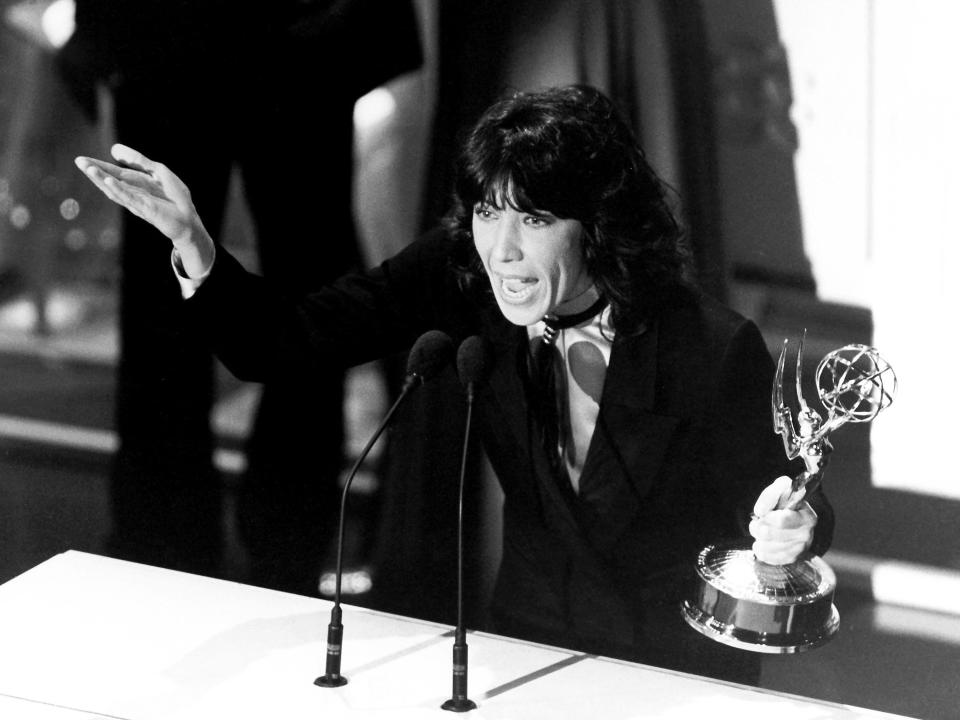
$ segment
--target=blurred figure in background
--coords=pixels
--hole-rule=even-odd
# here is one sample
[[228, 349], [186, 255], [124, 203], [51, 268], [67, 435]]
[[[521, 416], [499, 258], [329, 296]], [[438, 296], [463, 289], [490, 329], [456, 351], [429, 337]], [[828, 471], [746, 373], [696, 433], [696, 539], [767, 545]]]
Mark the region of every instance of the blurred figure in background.
[[[98, 144], [95, 132], [56, 71], [55, 56], [72, 30], [72, 2], [68, 0], [23, 0], [19, 2], [0, 2], [0, 303], [27, 300], [28, 313], [17, 312], [10, 326], [42, 337], [64, 325], [65, 316], [83, 314], [79, 302], [66, 313], [62, 305], [56, 319], [48, 319], [48, 304], [55, 287], [68, 273], [71, 279], [108, 279], [109, 271], [102, 259], [91, 264], [94, 255], [109, 258], [109, 253], [95, 253], [95, 239], [101, 243], [114, 211], [73, 181], [68, 156], [78, 149]], [[69, 272], [65, 269], [64, 256], [69, 259]]]
[[[165, 1], [76, 0], [76, 32], [60, 55], [61, 68], [90, 114], [96, 113], [95, 84], [106, 83], [112, 89], [116, 139], [168, 160], [185, 178], [214, 238], [219, 238], [232, 168], [239, 167], [258, 242], [260, 268], [265, 276], [283, 287], [303, 291], [322, 285], [360, 263], [351, 208], [353, 105], [361, 94], [422, 63], [413, 8], [407, 0], [284, 1], [235, 4], [221, 0]], [[163, 247], [144, 239], [153, 231], [138, 219], [124, 217], [116, 421], [120, 442], [111, 475], [113, 527], [107, 551], [118, 557], [206, 574], [220, 573], [223, 548], [221, 481], [212, 463], [213, 438], [209, 418], [215, 391], [212, 357], [182, 326], [180, 294]], [[247, 466], [240, 485], [238, 523], [250, 560], [250, 582], [287, 591], [315, 594], [323, 551], [334, 531], [343, 440], [343, 372], [333, 364], [310, 377], [287, 377], [265, 385], [247, 444]], [[159, 110], [155, 98], [177, 95], [183, 104]]]

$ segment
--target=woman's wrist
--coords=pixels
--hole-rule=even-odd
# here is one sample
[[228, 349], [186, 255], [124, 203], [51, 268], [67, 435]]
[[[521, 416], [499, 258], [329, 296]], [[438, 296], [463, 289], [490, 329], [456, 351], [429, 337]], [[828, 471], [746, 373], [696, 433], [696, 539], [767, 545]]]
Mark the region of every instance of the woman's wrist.
[[203, 226], [198, 224], [195, 230], [189, 234], [185, 240], [174, 243], [174, 249], [179, 259], [181, 268], [188, 278], [197, 279], [205, 276], [210, 271], [215, 257], [215, 245]]

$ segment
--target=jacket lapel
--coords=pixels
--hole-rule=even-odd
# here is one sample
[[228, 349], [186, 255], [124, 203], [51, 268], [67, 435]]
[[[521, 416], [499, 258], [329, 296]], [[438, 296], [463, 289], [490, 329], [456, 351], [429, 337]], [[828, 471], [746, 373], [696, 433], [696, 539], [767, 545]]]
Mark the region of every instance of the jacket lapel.
[[[571, 503], [572, 494], [551, 481], [538, 483], [541, 493], [562, 523], [581, 532], [586, 528], [592, 545], [602, 552], [613, 542], [636, 514], [662, 464], [678, 418], [654, 413], [658, 336], [655, 323], [640, 335], [615, 339], [604, 384], [598, 419], [580, 480], [581, 503]], [[508, 324], [494, 308], [484, 322], [484, 332], [493, 345], [496, 359], [489, 381], [490, 390], [504, 421], [529, 450], [534, 471], [543, 479], [551, 476], [543, 450], [531, 435], [525, 394], [520, 372], [527, 339], [526, 330]], [[586, 512], [574, 510], [575, 504]]]
[[658, 336], [658, 324], [654, 324], [640, 335], [615, 339], [605, 380], [598, 418], [580, 482], [581, 499], [589, 506], [593, 521], [590, 528], [591, 541], [602, 552], [610, 546], [636, 514], [661, 466], [678, 419], [655, 412]]
[[493, 348], [494, 362], [488, 382], [491, 393], [500, 411], [500, 417], [508, 424], [513, 434], [526, 442], [528, 408], [521, 376], [517, 371], [521, 358], [519, 354], [526, 338], [526, 331], [510, 324], [494, 309], [496, 316], [490, 310], [484, 313], [484, 334], [490, 342]]
[[511, 325], [497, 311], [495, 316], [492, 311], [484, 320], [484, 333], [493, 346], [496, 359], [488, 382], [493, 401], [498, 405], [499, 414], [528, 454], [531, 468], [535, 476], [528, 479], [535, 486], [551, 522], [558, 522], [567, 529], [563, 536], [570, 537], [578, 535], [582, 529], [573, 506], [573, 492], [569, 487], [563, 488], [553, 481], [548, 459], [536, 438], [531, 423], [522, 376], [527, 348], [528, 338], [526, 329]]

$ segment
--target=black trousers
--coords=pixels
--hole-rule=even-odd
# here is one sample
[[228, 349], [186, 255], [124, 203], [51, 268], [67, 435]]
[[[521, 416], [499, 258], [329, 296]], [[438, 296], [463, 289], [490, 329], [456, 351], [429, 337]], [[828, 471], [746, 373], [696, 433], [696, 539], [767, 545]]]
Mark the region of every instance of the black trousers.
[[[215, 239], [220, 235], [232, 167], [239, 167], [256, 232], [261, 269], [266, 278], [294, 290], [321, 285], [357, 265], [358, 253], [351, 213], [352, 101], [330, 98], [320, 107], [310, 93], [264, 85], [262, 96], [214, 80], [186, 82], [181, 74], [174, 82], [161, 77], [126, 83], [115, 91], [115, 120], [118, 140], [167, 165], [186, 182], [207, 229]], [[211, 406], [215, 396], [213, 359], [201, 339], [187, 333], [179, 289], [170, 269], [170, 244], [143, 221], [124, 213], [120, 305], [120, 359], [117, 377], [116, 428], [121, 442], [111, 476], [113, 530], [108, 544], [111, 553], [128, 559], [206, 574], [218, 574], [222, 557], [224, 504], [223, 484], [212, 464]], [[326, 542], [334, 534], [343, 441], [343, 372], [332, 367], [311, 377], [288, 377], [265, 385], [247, 447], [248, 466], [239, 484], [237, 523], [252, 560], [250, 582], [293, 592], [316, 593], [317, 574]]]

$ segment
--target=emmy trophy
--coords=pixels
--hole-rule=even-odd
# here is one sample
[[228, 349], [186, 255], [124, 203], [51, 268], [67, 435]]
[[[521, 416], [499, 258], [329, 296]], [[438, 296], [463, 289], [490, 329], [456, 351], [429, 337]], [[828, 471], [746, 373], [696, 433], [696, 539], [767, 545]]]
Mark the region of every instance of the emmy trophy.
[[[695, 597], [684, 601], [681, 608], [686, 622], [701, 634], [727, 645], [756, 652], [783, 654], [810, 650], [828, 641], [839, 627], [839, 615], [833, 601], [836, 579], [827, 562], [809, 552], [791, 564], [773, 565], [756, 560], [748, 540], [706, 546], [698, 555]], [[782, 436], [787, 459], [801, 458], [806, 468], [793, 479], [790, 495], [777, 507], [794, 509], [820, 484], [832, 449], [828, 435], [848, 422], [869, 422], [890, 405], [896, 393], [897, 379], [891, 367], [873, 348], [858, 344], [846, 345], [827, 354], [816, 368], [816, 388], [827, 415], [826, 421], [805, 402], [801, 389], [803, 342], [801, 338], [797, 354], [796, 391], [799, 407], [796, 427], [783, 398], [783, 376], [788, 340], [784, 340], [771, 393], [774, 431]]]

